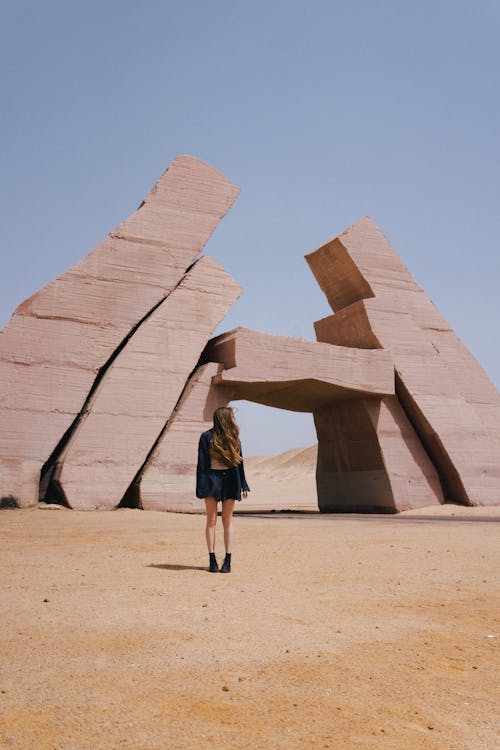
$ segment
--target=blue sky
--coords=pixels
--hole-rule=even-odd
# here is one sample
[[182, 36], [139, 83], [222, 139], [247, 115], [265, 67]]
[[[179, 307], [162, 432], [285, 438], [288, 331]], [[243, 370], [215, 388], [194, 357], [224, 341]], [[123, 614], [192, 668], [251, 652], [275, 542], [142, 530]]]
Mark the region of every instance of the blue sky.
[[[244, 293], [219, 330], [242, 325], [280, 334], [314, 338], [313, 321], [331, 312], [302, 257], [366, 213], [380, 225], [416, 277], [498, 386], [500, 382], [499, 321], [500, 237], [500, 6], [496, 0], [442, 0], [258, 1], [80, 0], [0, 1], [0, 46], [2, 275], [0, 325], [4, 325], [18, 303], [80, 259], [133, 210], [175, 156], [190, 152], [217, 167], [243, 190], [239, 199], [206, 248], [244, 287]], [[274, 452], [315, 442], [312, 418], [241, 403], [238, 412], [248, 453]]]

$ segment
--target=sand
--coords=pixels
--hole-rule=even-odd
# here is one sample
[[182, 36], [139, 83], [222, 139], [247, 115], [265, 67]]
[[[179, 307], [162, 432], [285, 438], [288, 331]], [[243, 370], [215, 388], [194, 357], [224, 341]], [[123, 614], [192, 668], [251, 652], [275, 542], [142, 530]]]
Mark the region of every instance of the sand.
[[498, 747], [499, 585], [499, 509], [446, 509], [397, 516], [249, 515], [237, 517], [233, 572], [229, 575], [206, 573], [202, 516], [124, 510], [80, 513], [63, 509], [4, 510], [0, 512], [2, 595], [0, 702], [0, 748], [30, 750], [132, 750], [351, 748], [454, 750], [493, 750]]

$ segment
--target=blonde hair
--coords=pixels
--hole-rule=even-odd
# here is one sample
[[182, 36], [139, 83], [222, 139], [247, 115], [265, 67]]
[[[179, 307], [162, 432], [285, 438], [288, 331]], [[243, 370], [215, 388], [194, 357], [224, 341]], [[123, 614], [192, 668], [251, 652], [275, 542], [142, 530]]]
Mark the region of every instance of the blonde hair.
[[214, 424], [210, 448], [210, 452], [229, 466], [233, 466], [238, 464], [242, 461], [241, 448], [241, 443], [239, 437], [239, 429], [234, 418], [233, 410], [229, 407], [220, 407], [215, 410], [213, 417]]

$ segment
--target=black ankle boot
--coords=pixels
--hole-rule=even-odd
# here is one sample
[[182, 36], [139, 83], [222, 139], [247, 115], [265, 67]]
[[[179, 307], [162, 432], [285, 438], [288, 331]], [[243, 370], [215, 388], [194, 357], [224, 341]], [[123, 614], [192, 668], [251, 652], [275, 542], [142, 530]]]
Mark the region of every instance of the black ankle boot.
[[231, 553], [226, 553], [223, 564], [222, 565], [220, 569], [221, 574], [222, 573], [230, 573], [231, 571]]
[[217, 572], [219, 571], [219, 567], [215, 556], [215, 553], [209, 553], [209, 572]]

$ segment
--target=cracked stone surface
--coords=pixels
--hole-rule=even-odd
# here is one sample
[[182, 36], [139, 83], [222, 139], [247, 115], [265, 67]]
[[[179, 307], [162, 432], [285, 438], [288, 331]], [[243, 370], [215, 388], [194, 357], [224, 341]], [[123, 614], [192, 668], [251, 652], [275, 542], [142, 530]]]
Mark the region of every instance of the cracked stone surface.
[[99, 371], [137, 323], [175, 287], [204, 246], [220, 220], [232, 205], [239, 191], [226, 177], [205, 163], [191, 156], [184, 156], [175, 160], [146, 197], [138, 210], [124, 221], [89, 254], [69, 270], [21, 303], [0, 335], [0, 380], [3, 385], [0, 397], [0, 497], [14, 496], [22, 507], [38, 502], [40, 470], [80, 411]]
[[191, 269], [176, 288], [139, 327], [109, 368], [83, 418], [58, 461], [57, 480], [70, 506], [76, 509], [109, 509], [117, 506], [171, 414], [208, 338], [241, 293], [241, 288], [210, 256], [203, 256]]

